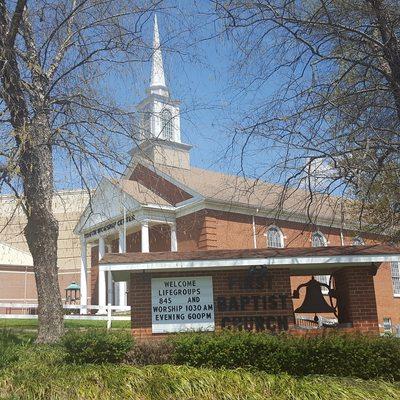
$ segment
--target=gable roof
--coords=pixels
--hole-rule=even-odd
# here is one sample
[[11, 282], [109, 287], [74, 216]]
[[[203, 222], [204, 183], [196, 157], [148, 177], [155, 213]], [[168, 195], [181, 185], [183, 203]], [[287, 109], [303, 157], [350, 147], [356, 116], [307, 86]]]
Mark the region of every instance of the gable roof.
[[129, 210], [138, 208], [140, 204], [132, 195], [124, 196], [125, 192], [119, 184], [116, 183], [119, 181], [112, 181], [103, 177], [85, 209], [81, 215], [74, 229], [74, 234], [79, 234], [83, 231], [90, 229], [105, 222], [116, 218], [123, 214], [123, 208]]
[[139, 182], [126, 179], [114, 180], [113, 183], [123, 190], [126, 193], [135, 199], [135, 200], [143, 205], [170, 205], [170, 203], [140, 183]]
[[259, 180], [246, 178], [198, 168], [183, 169], [165, 166], [156, 165], [156, 169], [195, 191], [208, 200], [220, 202], [230, 205], [239, 205], [270, 210], [276, 218], [283, 217], [283, 215], [287, 218], [298, 216], [308, 217], [314, 222], [322, 219], [326, 222], [339, 222], [341, 218], [341, 208], [349, 202], [339, 197], [319, 194], [313, 194], [312, 201], [308, 191], [295, 188], [286, 188], [282, 185], [272, 184]]
[[163, 176], [164, 174], [146, 163], [147, 165], [141, 163], [137, 163], [131, 174], [129, 179], [139, 183], [153, 192], [166, 201], [171, 205], [175, 205], [181, 203], [194, 197], [194, 193], [188, 193], [192, 190], [187, 190], [179, 185], [179, 182], [175, 182], [171, 175]]

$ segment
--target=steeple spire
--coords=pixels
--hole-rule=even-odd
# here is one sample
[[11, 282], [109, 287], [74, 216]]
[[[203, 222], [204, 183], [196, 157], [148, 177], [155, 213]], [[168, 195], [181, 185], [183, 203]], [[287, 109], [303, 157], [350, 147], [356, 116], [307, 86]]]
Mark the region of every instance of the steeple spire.
[[154, 15], [153, 49], [150, 86], [147, 90], [147, 96], [137, 105], [138, 115], [140, 121], [140, 125], [137, 136], [141, 143], [131, 152], [132, 157], [150, 160], [156, 164], [166, 165], [186, 169], [190, 169], [189, 151], [192, 147], [181, 142], [180, 114], [179, 101], [171, 98], [165, 80], [157, 19], [156, 15]]
[[169, 93], [167, 87], [166, 87], [162, 56], [157, 19], [157, 15], [155, 13], [154, 18], [154, 23], [153, 44], [152, 67], [151, 72], [150, 93], [169, 97]]

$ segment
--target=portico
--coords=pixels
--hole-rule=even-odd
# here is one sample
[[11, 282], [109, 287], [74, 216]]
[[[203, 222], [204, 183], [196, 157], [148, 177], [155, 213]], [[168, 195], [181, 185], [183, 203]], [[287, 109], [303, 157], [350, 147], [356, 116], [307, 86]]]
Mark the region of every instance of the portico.
[[[81, 237], [81, 313], [87, 313], [86, 307], [88, 303], [88, 248], [97, 248], [99, 261], [105, 256], [105, 254], [114, 252], [123, 253], [127, 253], [127, 237], [131, 238], [128, 251], [148, 253], [156, 241], [163, 251], [177, 251], [176, 223], [173, 217], [168, 218], [164, 214], [161, 219], [151, 215], [143, 215], [138, 209], [135, 214], [131, 212], [127, 212], [127, 216], [112, 221], [108, 220], [102, 224], [95, 227], [89, 227], [82, 232]], [[105, 271], [99, 271], [97, 285], [97, 294], [99, 309], [98, 314], [105, 314], [107, 304], [121, 306], [121, 309], [127, 306], [127, 285], [126, 281], [114, 282], [110, 273]], [[162, 244], [157, 240], [161, 234], [164, 240]]]

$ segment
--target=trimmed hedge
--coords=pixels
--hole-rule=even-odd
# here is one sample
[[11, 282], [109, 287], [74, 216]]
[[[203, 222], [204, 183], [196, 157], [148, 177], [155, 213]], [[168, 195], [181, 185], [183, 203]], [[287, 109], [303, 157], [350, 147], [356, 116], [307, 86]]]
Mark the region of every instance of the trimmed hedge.
[[174, 349], [172, 353], [172, 362], [198, 367], [227, 368], [243, 368], [264, 371], [272, 374], [287, 373], [297, 376], [320, 374], [335, 376], [357, 377], [365, 379], [380, 378], [392, 380], [400, 380], [400, 339], [387, 337], [376, 337], [356, 335], [344, 335], [332, 334], [324, 336], [310, 337], [296, 337], [285, 335], [277, 336], [244, 332], [225, 332], [218, 334], [188, 334], [178, 335], [168, 340]]
[[91, 363], [99, 364], [108, 363], [117, 363], [122, 361], [126, 355], [133, 347], [133, 338], [130, 332], [118, 331], [109, 331], [102, 329], [91, 329], [83, 332], [73, 331], [68, 332], [62, 339], [62, 344], [66, 351], [66, 361], [78, 364]]
[[127, 354], [124, 361], [127, 364], [138, 366], [152, 365], [171, 364], [172, 358], [172, 354], [174, 350], [173, 345], [166, 341], [162, 340], [151, 340], [147, 341], [140, 341], [135, 344], [132, 349]]

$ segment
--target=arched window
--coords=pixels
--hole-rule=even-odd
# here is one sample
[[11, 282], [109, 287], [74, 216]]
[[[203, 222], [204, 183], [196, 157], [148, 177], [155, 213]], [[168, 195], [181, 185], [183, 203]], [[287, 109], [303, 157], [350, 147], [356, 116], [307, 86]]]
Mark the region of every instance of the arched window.
[[312, 247], [323, 247], [327, 246], [327, 241], [324, 235], [320, 232], [314, 232], [312, 235]]
[[283, 234], [279, 228], [274, 226], [272, 226], [268, 228], [266, 236], [267, 236], [267, 243], [268, 247], [273, 248], [283, 248], [284, 246]]
[[149, 136], [151, 131], [151, 112], [147, 111], [145, 111], [142, 115], [142, 124], [143, 132], [144, 136]]
[[162, 124], [162, 136], [165, 140], [172, 141], [173, 139], [173, 127], [172, 114], [170, 110], [166, 109], [165, 108], [162, 112], [161, 116]]
[[[327, 240], [324, 235], [320, 232], [314, 232], [312, 235], [312, 240], [311, 238], [312, 243], [312, 247], [326, 247], [327, 245]], [[314, 278], [318, 281], [325, 284], [329, 285], [330, 275], [318, 275]], [[329, 290], [325, 287], [321, 287], [323, 288], [321, 290], [323, 294], [328, 294]]]
[[361, 236], [357, 236], [353, 238], [352, 245], [355, 246], [360, 246], [365, 245], [365, 243]]

